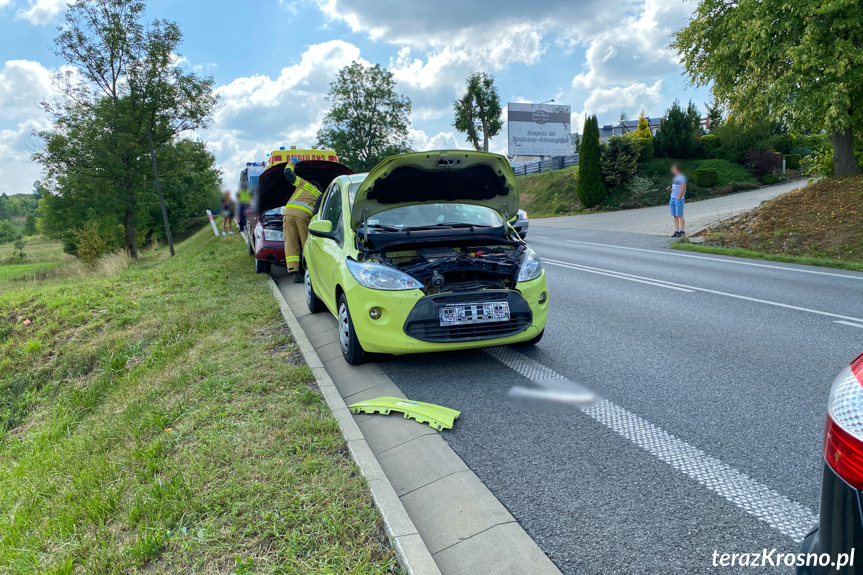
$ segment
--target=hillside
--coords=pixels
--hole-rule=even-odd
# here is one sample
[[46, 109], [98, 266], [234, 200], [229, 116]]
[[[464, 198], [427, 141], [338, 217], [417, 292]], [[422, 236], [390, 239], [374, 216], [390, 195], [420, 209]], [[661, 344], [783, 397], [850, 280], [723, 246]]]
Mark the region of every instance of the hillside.
[[845, 178], [829, 178], [766, 202], [756, 209], [724, 222], [702, 234], [706, 245], [745, 249], [763, 253], [816, 258], [826, 258], [849, 262], [863, 262], [863, 175]]
[[264, 278], [255, 275], [240, 236], [216, 238], [207, 227], [177, 246], [177, 256], [169, 259], [164, 248], [147, 252], [134, 264], [123, 253], [108, 256], [91, 269], [75, 261], [55, 265], [63, 257], [59, 244], [34, 246], [31, 254], [44, 253], [49, 261], [0, 266], [0, 568], [0, 573], [43, 573], [390, 573], [398, 570], [365, 481], [350, 460], [340, 431], [292, 340]]

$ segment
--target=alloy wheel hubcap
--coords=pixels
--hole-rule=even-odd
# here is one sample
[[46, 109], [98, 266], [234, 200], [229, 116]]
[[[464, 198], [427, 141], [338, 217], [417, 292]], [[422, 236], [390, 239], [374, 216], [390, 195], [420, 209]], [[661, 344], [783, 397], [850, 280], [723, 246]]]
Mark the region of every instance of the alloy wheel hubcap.
[[341, 349], [344, 354], [348, 353], [350, 333], [350, 328], [346, 304], [342, 304], [339, 308], [339, 334]]

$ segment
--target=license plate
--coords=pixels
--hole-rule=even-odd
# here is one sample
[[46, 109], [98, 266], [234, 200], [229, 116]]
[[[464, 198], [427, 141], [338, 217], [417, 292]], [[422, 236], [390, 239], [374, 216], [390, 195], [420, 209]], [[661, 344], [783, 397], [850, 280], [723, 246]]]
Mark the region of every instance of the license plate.
[[440, 308], [439, 312], [440, 326], [452, 326], [470, 324], [498, 322], [506, 321], [510, 320], [510, 311], [508, 302], [494, 302], [490, 303], [458, 304]]

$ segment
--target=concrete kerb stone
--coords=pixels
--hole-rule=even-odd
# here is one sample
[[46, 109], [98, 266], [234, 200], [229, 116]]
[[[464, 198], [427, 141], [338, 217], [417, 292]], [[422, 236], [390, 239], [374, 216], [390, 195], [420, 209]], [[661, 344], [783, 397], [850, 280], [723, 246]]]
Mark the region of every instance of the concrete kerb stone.
[[315, 350], [275, 282], [270, 278], [269, 283], [281, 311], [308, 366], [313, 369], [325, 399], [337, 420], [343, 435], [346, 439], [351, 457], [359, 467], [369, 486], [374, 500], [382, 516], [385, 529], [401, 566], [409, 575], [441, 575], [439, 570], [430, 552], [376, 458], [366, 442], [357, 424], [349, 414], [345, 403], [325, 369]]

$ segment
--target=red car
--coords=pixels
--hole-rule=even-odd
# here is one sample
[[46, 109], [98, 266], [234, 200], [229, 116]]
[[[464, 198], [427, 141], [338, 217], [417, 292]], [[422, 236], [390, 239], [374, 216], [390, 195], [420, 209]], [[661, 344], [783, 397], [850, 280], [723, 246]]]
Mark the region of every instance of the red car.
[[[289, 184], [283, 174], [285, 163], [278, 163], [265, 171], [260, 175], [258, 193], [255, 199], [255, 214], [259, 214], [253, 225], [255, 268], [256, 273], [269, 273], [273, 265], [285, 267], [285, 258], [283, 228], [284, 207], [294, 192], [294, 187]], [[306, 160], [297, 164], [295, 171], [298, 176], [308, 181], [317, 181], [325, 190], [336, 177], [353, 173], [349, 168], [337, 162], [320, 160]]]

